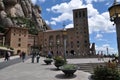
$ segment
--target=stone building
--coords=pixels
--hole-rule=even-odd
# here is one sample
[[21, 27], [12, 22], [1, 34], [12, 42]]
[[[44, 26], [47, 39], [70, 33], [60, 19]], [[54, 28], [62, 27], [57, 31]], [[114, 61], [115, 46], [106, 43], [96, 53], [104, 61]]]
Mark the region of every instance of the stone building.
[[5, 45], [8, 46], [12, 47], [14, 50], [14, 54], [16, 54], [20, 51], [23, 51], [27, 53], [28, 51], [28, 29], [27, 28], [15, 27], [8, 27], [10, 28], [6, 29], [5, 38]]
[[[34, 26], [34, 30], [30, 32], [35, 32], [35, 29], [39, 31], [40, 30], [47, 30], [51, 28], [45, 23], [46, 22], [42, 19], [41, 12], [41, 7], [40, 7], [37, 5], [33, 5], [31, 1], [32, 0], [0, 0], [0, 32], [1, 32], [0, 35], [0, 48], [1, 46], [14, 48], [14, 54], [16, 54], [20, 51], [25, 51], [26, 53], [30, 53], [30, 51], [32, 48], [32, 47], [36, 45], [37, 41], [37, 35], [30, 35], [33, 33], [29, 34], [28, 33], [28, 32], [31, 33], [27, 30], [33, 29]], [[6, 30], [4, 33], [1, 29], [2, 29], [5, 28]]]
[[[13, 50], [8, 50], [11, 48], [13, 49], [15, 55], [16, 54], [17, 54], [21, 51], [23, 51], [27, 53], [28, 54], [30, 54], [33, 48], [33, 46], [38, 46], [38, 36], [37, 35], [33, 35], [28, 33], [28, 29], [27, 28], [19, 27], [10, 27], [6, 28], [6, 29], [5, 33], [0, 33], [0, 45], [3, 46], [4, 46], [4, 49], [2, 48], [4, 50], [8, 51], [12, 51]], [[5, 48], [7, 48], [6, 50]], [[1, 51], [1, 48], [0, 49]]]
[[[48, 51], [52, 51], [50, 52], [53, 53], [55, 55], [63, 55], [64, 53], [64, 42], [63, 42], [66, 37], [66, 55], [69, 55], [67, 56], [71, 55], [84, 56], [89, 54], [90, 52], [90, 46], [89, 37], [88, 24], [87, 9], [88, 8], [83, 8], [81, 9], [77, 9], [73, 10], [73, 20], [74, 28], [70, 28], [65, 30], [48, 30], [41, 32], [39, 32], [38, 37], [38, 41], [39, 45], [43, 48], [41, 48], [43, 55], [48, 53]], [[66, 31], [66, 33], [64, 36], [64, 31]]]
[[[23, 51], [29, 54], [34, 50], [36, 49], [37, 52], [41, 51], [42, 53], [40, 54], [45, 55], [47, 55], [49, 51], [54, 55], [63, 55], [65, 52], [66, 49], [66, 55], [69, 56], [73, 55], [77, 57], [84, 56], [88, 56], [86, 55], [92, 54], [89, 52], [96, 52], [92, 50], [94, 49], [90, 49], [89, 33], [88, 28], [88, 21], [87, 12], [87, 8], [83, 8], [81, 9], [77, 9], [73, 10], [73, 21], [74, 27], [72, 28], [57, 30], [51, 30], [49, 26], [47, 30], [47, 28], [40, 31], [39, 31], [37, 35], [33, 35], [28, 33], [28, 29], [23, 27], [9, 27], [5, 30], [7, 31], [1, 36], [5, 37], [5, 42], [4, 44], [13, 48], [14, 50], [14, 54], [16, 54], [20, 51]], [[95, 48], [94, 45], [93, 48]], [[95, 54], [95, 53], [91, 53], [93, 54]], [[3, 42], [2, 40], [1, 43]], [[43, 24], [42, 26], [44, 26]]]

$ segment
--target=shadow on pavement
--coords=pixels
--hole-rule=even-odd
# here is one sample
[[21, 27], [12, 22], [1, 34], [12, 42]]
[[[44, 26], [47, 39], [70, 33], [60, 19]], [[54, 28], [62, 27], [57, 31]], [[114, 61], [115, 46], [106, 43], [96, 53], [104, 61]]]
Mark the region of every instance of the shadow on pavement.
[[40, 65], [46, 65], [47, 66], [52, 64], [47, 64], [45, 63]]
[[54, 68], [50, 68], [50, 70], [55, 71], [60, 71], [60, 69]]
[[61, 79], [71, 79], [76, 77], [76, 75], [75, 74], [71, 76], [65, 76], [64, 72], [63, 74], [58, 74], [54, 77]]
[[91, 75], [87, 78], [90, 80], [92, 80]]

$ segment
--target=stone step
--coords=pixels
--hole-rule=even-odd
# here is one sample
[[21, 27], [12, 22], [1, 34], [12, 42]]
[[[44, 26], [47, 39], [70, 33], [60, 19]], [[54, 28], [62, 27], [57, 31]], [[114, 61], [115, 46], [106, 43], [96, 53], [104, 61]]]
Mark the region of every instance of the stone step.
[[80, 68], [77, 70], [81, 70], [85, 72], [89, 72], [89, 73], [93, 74], [94, 70], [94, 68], [96, 68], [98, 66], [103, 65], [104, 67], [105, 63], [86, 63], [84, 64], [78, 64], [76, 65]]
[[[84, 63], [86, 64], [78, 64], [76, 65], [80, 68], [77, 70], [81, 70], [85, 72], [89, 72], [89, 73], [93, 74], [94, 70], [95, 67], [96, 69], [96, 67], [101, 65], [104, 66], [106, 64], [104, 63], [86, 63], [88, 64]], [[120, 71], [120, 63], [117, 67]]]

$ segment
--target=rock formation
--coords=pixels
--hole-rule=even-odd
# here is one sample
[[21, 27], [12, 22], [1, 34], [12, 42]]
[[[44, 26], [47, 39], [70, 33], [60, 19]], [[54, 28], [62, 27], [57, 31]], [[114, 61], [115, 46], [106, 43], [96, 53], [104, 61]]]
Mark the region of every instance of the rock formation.
[[0, 0], [0, 25], [2, 25], [4, 27], [8, 27], [15, 26], [19, 27], [23, 26], [23, 22], [19, 23], [21, 22], [17, 20], [19, 16], [20, 17], [25, 18], [25, 19], [32, 20], [32, 22], [34, 22], [36, 26], [35, 25], [36, 29], [41, 30], [43, 30], [50, 29], [50, 28], [45, 22], [42, 18], [40, 14], [41, 14], [41, 8], [39, 6], [35, 5], [32, 4], [31, 0]]

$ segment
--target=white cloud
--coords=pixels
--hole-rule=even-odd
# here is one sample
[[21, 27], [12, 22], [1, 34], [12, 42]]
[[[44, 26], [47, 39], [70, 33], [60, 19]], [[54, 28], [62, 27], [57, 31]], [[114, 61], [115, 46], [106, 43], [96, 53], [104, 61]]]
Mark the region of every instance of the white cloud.
[[[64, 2], [65, 3], [58, 4], [50, 8], [46, 9], [48, 11], [53, 11], [54, 13], [58, 13], [62, 14], [57, 17], [52, 18], [52, 20], [56, 21], [57, 22], [61, 22], [67, 20], [73, 21], [71, 20], [73, 20], [72, 11], [72, 10], [78, 8], [79, 6], [80, 8], [82, 4], [81, 0], [72, 0], [68, 3]], [[78, 3], [80, 4], [76, 4], [76, 2]]]
[[[82, 1], [83, 0], [72, 0], [68, 3], [66, 2], [59, 4], [58, 4], [52, 7], [51, 8], [52, 11], [58, 13], [69, 13], [70, 12], [71, 13], [73, 11], [70, 11], [79, 7], [83, 4]], [[78, 5], [78, 3], [79, 3], [79, 4]]]
[[[109, 19], [109, 14], [108, 12], [104, 12], [100, 14], [98, 10], [94, 8], [92, 4], [88, 4], [86, 5], [82, 3], [82, 0], [71, 0], [71, 1], [67, 3], [68, 2], [66, 2], [59, 4], [56, 5], [51, 7], [52, 8], [48, 8], [47, 11], [51, 11], [57, 14], [57, 13], [59, 14], [61, 14], [56, 17], [50, 18], [54, 21], [57, 22], [61, 22], [69, 20], [72, 22], [73, 21], [73, 17], [72, 10], [75, 9], [86, 7], [87, 7], [88, 11], [88, 16], [89, 32], [90, 34], [94, 32], [98, 32], [99, 31], [107, 33], [114, 32], [115, 32], [115, 27], [113, 27], [113, 26]], [[97, 1], [95, 2], [99, 1], [99, 2], [104, 0], [88, 0], [91, 1]], [[70, 24], [72, 24], [71, 22]]]
[[45, 10], [49, 12], [51, 10], [48, 8]]
[[96, 2], [102, 2], [106, 0], [85, 0], [87, 4], [88, 3], [89, 5], [89, 3]]
[[44, 2], [45, 2], [45, 0], [39, 0], [37, 1]]
[[73, 16], [69, 13], [66, 13], [62, 14], [56, 18], [53, 18], [51, 19], [57, 22], [63, 22], [61, 21], [71, 20], [69, 21], [73, 20], [72, 17]]
[[95, 48], [96, 46], [96, 53], [101, 52], [99, 51], [103, 51], [104, 54], [107, 54], [107, 47], [108, 49], [108, 54], [114, 54], [118, 52], [112, 47], [108, 44], [105, 44], [101, 46], [97, 46], [96, 44]]
[[97, 41], [101, 41], [106, 43], [110, 43], [110, 41], [104, 38], [103, 39], [103, 35], [99, 33], [95, 36], [95, 38]]
[[55, 21], [51, 21], [50, 24], [55, 25], [56, 25], [56, 22]]
[[45, 2], [46, 0], [31, 0], [34, 5], [35, 3], [36, 5], [37, 1], [41, 2]]
[[49, 25], [56, 25], [56, 22], [54, 21], [49, 22], [48, 20], [44, 21]]
[[95, 38], [98, 39], [100, 39], [104, 36], [101, 34], [97, 34]]
[[31, 0], [33, 4], [36, 4], [37, 0]]
[[64, 27], [66, 28], [73, 28], [73, 24], [69, 24]]
[[[111, 32], [115, 32], [115, 26], [114, 28], [112, 24], [114, 24], [110, 22], [108, 18], [105, 18], [109, 16], [108, 15], [104, 16], [103, 14], [105, 13], [101, 14], [95, 15], [93, 13], [93, 16], [88, 19], [89, 25], [89, 31], [90, 33], [95, 32], [101, 31], [104, 32], [108, 32], [106, 33]], [[107, 11], [106, 13], [108, 14]]]
[[50, 25], [49, 24], [49, 21], [47, 20], [45, 20], [46, 24]]

